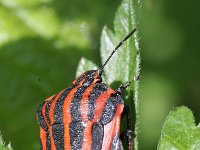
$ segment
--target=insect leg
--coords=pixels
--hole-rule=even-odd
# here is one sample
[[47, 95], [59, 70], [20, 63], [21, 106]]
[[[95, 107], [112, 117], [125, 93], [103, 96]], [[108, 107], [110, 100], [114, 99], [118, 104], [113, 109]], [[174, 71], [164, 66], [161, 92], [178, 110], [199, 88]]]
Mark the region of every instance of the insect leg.
[[118, 88], [115, 90], [117, 94], [121, 95], [126, 88], [130, 85], [131, 81], [128, 81], [128, 82], [123, 85], [122, 85]]
[[132, 122], [130, 107], [129, 106], [125, 106], [124, 109], [123, 115], [124, 114], [126, 116], [127, 120], [127, 130], [123, 132], [122, 131], [121, 137], [122, 139], [126, 139], [127, 141], [128, 146], [129, 150], [132, 150], [133, 146], [133, 137]]

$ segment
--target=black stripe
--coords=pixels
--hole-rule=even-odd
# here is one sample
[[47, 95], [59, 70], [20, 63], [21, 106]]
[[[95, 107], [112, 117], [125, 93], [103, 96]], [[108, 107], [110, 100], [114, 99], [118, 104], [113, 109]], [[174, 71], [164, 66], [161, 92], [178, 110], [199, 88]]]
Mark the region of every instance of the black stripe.
[[68, 88], [64, 90], [56, 102], [54, 110], [54, 122], [55, 124], [62, 123], [63, 123], [63, 106], [65, 98], [66, 98], [70, 91], [73, 87], [72, 88]]
[[52, 103], [54, 100], [54, 98], [58, 95], [54, 96], [49, 102], [48, 100], [45, 108], [45, 115], [48, 125], [50, 125], [50, 120], [49, 113], [50, 107]]
[[52, 128], [52, 132], [55, 145], [57, 150], [64, 150], [64, 132], [63, 115], [63, 106], [65, 99], [69, 93], [70, 91], [73, 87], [72, 88], [68, 88], [64, 90], [56, 102], [54, 110], [54, 122]]
[[91, 122], [92, 119], [93, 121], [95, 109], [95, 103], [98, 97], [109, 88], [108, 87], [106, 84], [102, 83], [97, 83], [96, 85], [91, 92], [88, 100], [88, 118]]
[[83, 82], [82, 86], [78, 88], [76, 92], [74, 94], [72, 102], [71, 100], [70, 110], [72, 121], [81, 121], [82, 119], [81, 120], [80, 104], [83, 94], [89, 86], [93, 83], [94, 77], [95, 74], [91, 74], [93, 75], [86, 75], [85, 81]]
[[82, 148], [83, 137], [84, 125], [86, 123], [82, 122], [71, 122], [69, 128], [70, 134], [70, 138], [71, 150], [81, 150]]
[[92, 150], [101, 150], [103, 141], [104, 132], [103, 125], [99, 123], [95, 123], [93, 124], [92, 133]]
[[49, 131], [47, 131], [46, 134], [46, 148], [47, 150], [51, 150], [51, 146], [50, 137]]
[[116, 110], [116, 106], [121, 103], [123, 103], [123, 101], [120, 96], [116, 94], [112, 94], [108, 99], [106, 102], [106, 104], [103, 111], [100, 121], [103, 125], [107, 124], [111, 121], [114, 116]]
[[64, 125], [62, 124], [53, 124], [52, 128], [52, 132], [54, 141], [56, 148], [56, 150], [64, 150]]
[[73, 97], [73, 99], [70, 106], [70, 112], [72, 120], [73, 121], [79, 121], [83, 120], [81, 118], [80, 106], [80, 102], [82, 98], [83, 93], [84, 93], [87, 88], [87, 86], [80, 86], [82, 87], [78, 88]]
[[122, 143], [119, 138], [117, 134], [116, 134], [112, 142], [110, 150], [123, 150], [123, 147]]
[[42, 113], [42, 109], [46, 102], [44, 102], [46, 101], [42, 102], [42, 104], [40, 104], [37, 110], [37, 114], [38, 122], [41, 128], [42, 127], [46, 132], [48, 129], [48, 127], [44, 119], [44, 117]]

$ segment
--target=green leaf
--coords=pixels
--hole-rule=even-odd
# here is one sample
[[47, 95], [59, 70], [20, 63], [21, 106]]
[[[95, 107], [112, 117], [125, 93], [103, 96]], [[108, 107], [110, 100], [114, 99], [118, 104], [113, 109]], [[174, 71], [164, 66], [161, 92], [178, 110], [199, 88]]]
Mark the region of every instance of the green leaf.
[[158, 146], [158, 150], [167, 150], [171, 149], [176, 150], [199, 150], [200, 148], [200, 128], [195, 125], [195, 121], [192, 112], [188, 108], [183, 106], [183, 107], [178, 108], [170, 113], [166, 119], [163, 127], [160, 141]]
[[[101, 53], [102, 63], [104, 63], [113, 50], [120, 41], [137, 26], [134, 25], [134, 20], [130, 19], [131, 12], [133, 9], [131, 1], [127, 0], [125, 0], [118, 9], [114, 20], [114, 33], [105, 26], [102, 32], [101, 41]], [[136, 51], [135, 48], [133, 41], [135, 41], [131, 37], [116, 53], [105, 67], [105, 73], [107, 77], [107, 81], [110, 85], [113, 81], [120, 81], [124, 82], [128, 81], [130, 73], [130, 70], [134, 68], [135, 62], [133, 59], [135, 56]]]
[[[138, 149], [138, 143], [137, 139], [138, 135], [139, 115], [139, 108], [138, 91], [138, 87], [139, 83], [138, 79], [140, 71], [140, 53], [138, 36], [138, 32], [136, 32], [133, 37], [132, 37], [127, 41], [123, 44], [106, 66], [104, 70], [106, 77], [108, 85], [109, 84], [121, 83], [122, 84], [128, 81], [132, 81], [132, 84], [129, 89], [128, 98], [125, 98], [125, 105], [130, 105], [132, 112], [132, 117], [137, 117], [133, 120], [135, 120], [135, 133], [136, 137], [134, 143], [135, 149]], [[102, 63], [105, 62], [109, 55], [118, 43], [129, 33], [135, 28], [136, 28], [136, 24], [135, 20], [133, 2], [132, 0], [123, 0], [121, 4], [116, 13], [114, 20], [114, 32], [109, 29], [105, 26], [102, 32], [101, 41], [101, 53]]]
[[[136, 135], [134, 143], [135, 149], [138, 149], [138, 143], [137, 139], [138, 135], [139, 114], [138, 85], [138, 79], [140, 71], [140, 53], [138, 43], [138, 36], [136, 31], [133, 37], [126, 41], [114, 55], [105, 67], [104, 72], [105, 77], [104, 82], [112, 86], [118, 85], [115, 88], [119, 86], [119, 84], [123, 84], [128, 81], [132, 81], [132, 83], [126, 96], [125, 101], [125, 105], [131, 106], [132, 116], [135, 117], [133, 124], [135, 124], [135, 135]], [[106, 26], [103, 29], [101, 39], [101, 50], [100, 48], [102, 64], [106, 61], [108, 57], [119, 42], [135, 28], [136, 28], [136, 24], [134, 18], [134, 11], [133, 4], [132, 0], [123, 0], [121, 4], [116, 13], [114, 21], [114, 32], [112, 31]], [[93, 63], [85, 59], [82, 59], [79, 64], [78, 70], [77, 71], [77, 75], [79, 75], [85, 71], [97, 67]]]
[[10, 143], [7, 145], [5, 145], [5, 141], [4, 143], [1, 133], [0, 134], [0, 150], [12, 150], [11, 144]]

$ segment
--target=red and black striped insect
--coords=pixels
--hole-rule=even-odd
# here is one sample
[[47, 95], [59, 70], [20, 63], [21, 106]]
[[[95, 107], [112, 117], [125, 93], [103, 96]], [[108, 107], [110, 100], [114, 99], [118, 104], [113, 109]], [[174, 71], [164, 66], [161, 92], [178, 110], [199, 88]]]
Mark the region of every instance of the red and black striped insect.
[[136, 30], [135, 29], [127, 35], [116, 47], [106, 61], [100, 70], [89, 70], [82, 74], [78, 77], [72, 82], [72, 86], [63, 90], [57, 94], [50, 97], [43, 102], [39, 107], [37, 111], [37, 119], [40, 126], [40, 131], [41, 149], [44, 150], [122, 150], [123, 148], [122, 143], [120, 139], [120, 126], [121, 114], [124, 113], [127, 117], [127, 130], [121, 135], [126, 139], [128, 144], [129, 150], [132, 150], [133, 142], [133, 134], [131, 122], [131, 118], [130, 114], [129, 107], [124, 107], [124, 102], [120, 96], [123, 92], [129, 85], [130, 81], [125, 84], [114, 90], [108, 87], [108, 85], [103, 82], [101, 76], [103, 72], [104, 68], [112, 56], [117, 50]]

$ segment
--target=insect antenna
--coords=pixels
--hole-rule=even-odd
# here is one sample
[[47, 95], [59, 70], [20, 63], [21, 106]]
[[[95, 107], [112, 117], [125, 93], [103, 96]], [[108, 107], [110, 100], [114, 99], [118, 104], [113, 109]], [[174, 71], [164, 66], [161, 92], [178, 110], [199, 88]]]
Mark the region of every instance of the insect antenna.
[[101, 76], [103, 72], [103, 70], [106, 65], [109, 61], [115, 52], [122, 46], [124, 42], [132, 36], [135, 31], [137, 31], [136, 27], [135, 29], [134, 29], [121, 41], [119, 43], [112, 52], [105, 62], [102, 66], [100, 70], [99, 71], [99, 76]]

